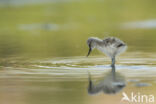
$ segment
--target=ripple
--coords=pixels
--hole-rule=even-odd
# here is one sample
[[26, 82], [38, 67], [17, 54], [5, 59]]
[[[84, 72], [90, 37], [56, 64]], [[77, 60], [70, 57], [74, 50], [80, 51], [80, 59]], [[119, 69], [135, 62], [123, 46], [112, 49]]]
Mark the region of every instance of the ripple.
[[[24, 77], [24, 78], [28, 77], [38, 78], [40, 77], [60, 79], [67, 78], [78, 79], [82, 79], [86, 80], [88, 77], [88, 71], [95, 77], [99, 77], [109, 71], [111, 71], [111, 68], [110, 64], [111, 62], [109, 58], [101, 57], [97, 56], [99, 57], [88, 57], [90, 58], [82, 57], [71, 57], [57, 58], [49, 59], [37, 60], [30, 62], [26, 65], [28, 66], [24, 66], [25, 64], [21, 65], [19, 66], [21, 67], [5, 67], [0, 70], [0, 78], [4, 78], [8, 77], [15, 78], [21, 77], [20, 78]], [[122, 57], [119, 59], [117, 59], [116, 67], [116, 71], [119, 72], [128, 78], [136, 78], [139, 80], [142, 78], [152, 77], [155, 78], [156, 72], [156, 59], [154, 58], [149, 57], [145, 58], [136, 58], [132, 57], [130, 58]]]
[[135, 86], [138, 87], [143, 87], [152, 86], [152, 84], [148, 83], [136, 83]]

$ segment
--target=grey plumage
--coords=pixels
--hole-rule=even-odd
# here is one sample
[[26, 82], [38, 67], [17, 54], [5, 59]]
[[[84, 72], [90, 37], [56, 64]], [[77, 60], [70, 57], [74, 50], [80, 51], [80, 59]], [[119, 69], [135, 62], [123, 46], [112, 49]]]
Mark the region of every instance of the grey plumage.
[[112, 59], [112, 66], [116, 65], [115, 64], [115, 58], [116, 56], [121, 54], [122, 53], [127, 49], [127, 45], [122, 41], [119, 39], [115, 37], [110, 37], [106, 38], [103, 40], [96, 37], [90, 37], [89, 39], [88, 37], [87, 43], [89, 47], [89, 51], [87, 56], [89, 56], [91, 52], [94, 48], [96, 48], [107, 55], [108, 56]]
[[115, 94], [119, 92], [126, 86], [126, 82], [124, 77], [119, 73], [114, 73], [113, 71], [108, 73], [100, 80], [99, 80], [97, 84], [92, 81], [90, 73], [89, 75], [88, 73], [89, 77], [89, 82], [88, 89], [88, 93], [92, 95], [97, 94], [101, 92], [103, 92], [107, 94]]
[[111, 73], [105, 76], [103, 80], [102, 80], [97, 84], [95, 84], [92, 82], [90, 73], [88, 73], [89, 77], [89, 81], [88, 92], [90, 94], [96, 94], [100, 92], [103, 92], [109, 94], [113, 94], [118, 92], [123, 89], [126, 85], [124, 80], [120, 75], [116, 74], [115, 69], [115, 57], [120, 54], [124, 52], [126, 50], [127, 46], [124, 42], [119, 39], [114, 37], [110, 37], [106, 38], [103, 40], [100, 39], [95, 37], [92, 37], [88, 38], [87, 42], [89, 49], [87, 57], [88, 56], [89, 56], [91, 52], [94, 48], [96, 48], [107, 55], [108, 56], [112, 59], [112, 65], [111, 63], [112, 69]]

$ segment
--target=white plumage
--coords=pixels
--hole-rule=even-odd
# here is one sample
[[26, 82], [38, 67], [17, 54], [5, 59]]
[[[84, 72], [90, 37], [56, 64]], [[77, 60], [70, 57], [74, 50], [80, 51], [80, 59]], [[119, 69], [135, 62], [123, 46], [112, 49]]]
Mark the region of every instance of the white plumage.
[[89, 39], [88, 37], [87, 43], [89, 47], [89, 51], [87, 56], [89, 56], [89, 55], [94, 48], [96, 48], [107, 55], [108, 56], [112, 59], [112, 67], [115, 63], [115, 57], [120, 54], [124, 52], [127, 48], [127, 46], [124, 42], [119, 39], [114, 37], [110, 37], [106, 38], [103, 40], [100, 39], [95, 37], [90, 37]]

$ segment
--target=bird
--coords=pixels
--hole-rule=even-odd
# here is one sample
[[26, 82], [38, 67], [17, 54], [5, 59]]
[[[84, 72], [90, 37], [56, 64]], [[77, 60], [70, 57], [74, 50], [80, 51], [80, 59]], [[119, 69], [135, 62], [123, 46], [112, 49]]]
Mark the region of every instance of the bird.
[[92, 50], [96, 48], [97, 49], [102, 52], [107, 56], [111, 58], [112, 62], [111, 66], [114, 67], [115, 67], [115, 60], [116, 56], [117, 56], [126, 51], [127, 47], [126, 43], [125, 43], [121, 40], [119, 38], [113, 37], [107, 37], [103, 39], [103, 40], [96, 37], [89, 37], [87, 41], [87, 46], [88, 44], [89, 50], [87, 56], [88, 57], [92, 51]]
[[103, 92], [107, 94], [115, 94], [119, 92], [125, 87], [126, 87], [126, 83], [124, 75], [123, 77], [118, 71], [118, 73], [111, 71], [112, 72], [108, 72], [105, 74], [104, 75], [101, 79], [96, 81], [96, 83], [93, 83], [93, 81], [91, 77], [91, 75], [88, 71], [88, 77], [89, 75], [88, 80], [89, 83], [88, 84], [88, 94], [93, 95], [98, 93]]

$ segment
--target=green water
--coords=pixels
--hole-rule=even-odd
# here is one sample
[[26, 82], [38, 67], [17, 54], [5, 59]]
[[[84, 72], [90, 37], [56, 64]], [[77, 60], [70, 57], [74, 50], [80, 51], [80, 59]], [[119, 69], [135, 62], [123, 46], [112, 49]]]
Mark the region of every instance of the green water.
[[[155, 35], [156, 31], [154, 27], [156, 23], [152, 21], [156, 19], [155, 9], [156, 9], [154, 0], [139, 0], [135, 1], [127, 0], [126, 1], [120, 0], [101, 0], [97, 1], [93, 0], [85, 1], [79, 1], [64, 2], [60, 2], [45, 4], [10, 6], [12, 5], [1, 6], [0, 9], [1, 16], [0, 17], [0, 57], [20, 56], [37, 57], [44, 57], [77, 56], [81, 56], [86, 55], [87, 48], [86, 43], [87, 38], [91, 36], [102, 38], [110, 36], [115, 36], [120, 38], [126, 42], [129, 47], [129, 51], [155, 51], [155, 46], [156, 42], [155, 40], [156, 36]], [[144, 28], [135, 28], [138, 26], [133, 26], [134, 28], [125, 28], [124, 25], [132, 22], [146, 22], [141, 25], [146, 27]], [[154, 24], [147, 26], [149, 24], [148, 21], [150, 21]]]
[[[110, 104], [120, 104], [122, 96], [122, 92], [126, 92], [129, 96], [132, 92], [136, 93], [152, 95], [156, 96], [156, 81], [155, 83], [156, 78], [155, 73], [156, 75], [156, 55], [153, 53], [126, 53], [117, 59], [116, 71], [122, 75], [125, 81], [126, 85], [121, 91], [114, 95], [101, 93], [93, 96], [89, 95], [87, 91], [88, 85], [88, 72], [90, 72], [92, 79], [94, 83], [99, 82], [104, 77], [107, 73], [111, 71], [110, 63], [110, 59], [106, 57], [102, 56], [93, 56], [89, 58], [83, 57], [64, 57], [47, 59], [33, 60], [28, 60], [22, 61], [16, 58], [16, 61], [12, 61], [12, 63], [8, 63], [8, 67], [1, 67], [0, 74], [0, 95], [1, 99], [0, 102], [3, 104], [50, 104], [50, 103], [55, 104], [93, 104], [97, 103], [102, 104], [106, 102]], [[129, 104], [126, 101], [125, 104]]]
[[[59, 0], [59, 2], [41, 3], [23, 5], [14, 5], [10, 3], [6, 3], [4, 6], [0, 0], [0, 65], [0, 104], [105, 104], [121, 104], [120, 100], [122, 99], [122, 91], [130, 95], [131, 92], [145, 94], [151, 94], [156, 96], [156, 57], [155, 53], [156, 49], [155, 47], [156, 43], [156, 12], [155, 14], [156, 6], [155, 7], [156, 1], [152, 0], [139, 0], [135, 1], [127, 0], [75, 0], [63, 1]], [[94, 96], [89, 95], [87, 91], [88, 85], [88, 71], [91, 74], [93, 82], [98, 82], [111, 70], [110, 63], [110, 59], [95, 49], [89, 58], [86, 58], [88, 48], [85, 41], [92, 36], [102, 38], [110, 36], [114, 36], [119, 38], [128, 44], [128, 50], [117, 59], [116, 67], [116, 71], [122, 75], [127, 83], [125, 88], [117, 94], [113, 95], [101, 93]], [[126, 101], [125, 104], [129, 104]]]

